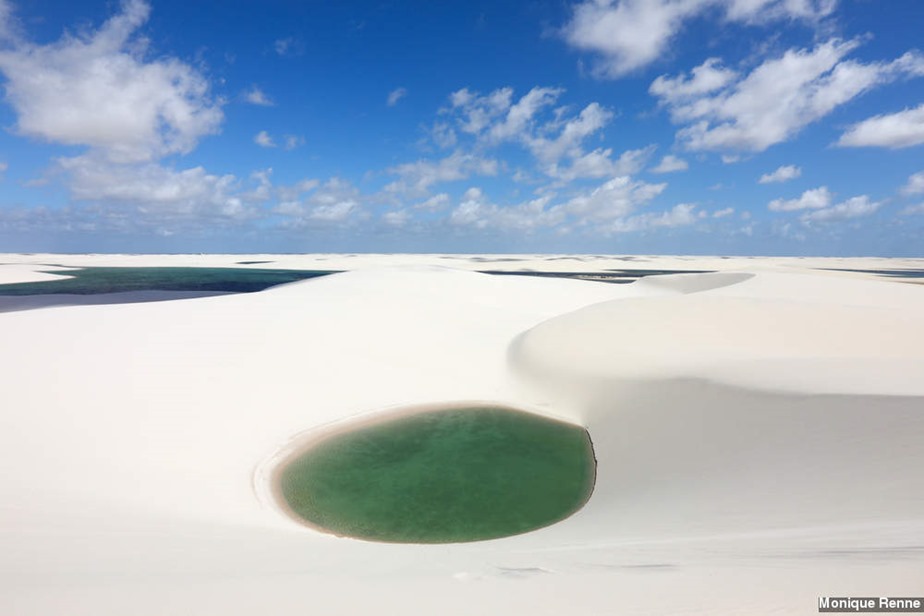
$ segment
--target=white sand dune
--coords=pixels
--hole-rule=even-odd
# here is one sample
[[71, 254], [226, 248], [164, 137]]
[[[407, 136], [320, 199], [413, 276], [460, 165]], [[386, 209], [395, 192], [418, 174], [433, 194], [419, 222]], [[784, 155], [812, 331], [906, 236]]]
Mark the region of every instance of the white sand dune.
[[[626, 614], [814, 613], [821, 595], [914, 596], [924, 573], [924, 288], [848, 275], [809, 275], [795, 266], [761, 263], [749, 271], [646, 279], [630, 285], [488, 275], [439, 267], [428, 256], [417, 265], [366, 269], [285, 285], [258, 293], [152, 303], [60, 307], [0, 314], [3, 409], [0, 416], [0, 614], [66, 614], [400, 614]], [[268, 495], [269, 476], [280, 451], [300, 434], [403, 405], [489, 399], [587, 425], [598, 457], [597, 487], [585, 508], [559, 524], [517, 537], [471, 544], [428, 546], [375, 544], [319, 534], [286, 518]], [[28, 264], [131, 264], [132, 259], [30, 256], [0, 260]], [[170, 258], [159, 263], [220, 266], [261, 257]], [[540, 270], [549, 262], [523, 259], [519, 265]], [[691, 258], [686, 269], [719, 269]], [[469, 258], [464, 268], [478, 270], [483, 262]]]

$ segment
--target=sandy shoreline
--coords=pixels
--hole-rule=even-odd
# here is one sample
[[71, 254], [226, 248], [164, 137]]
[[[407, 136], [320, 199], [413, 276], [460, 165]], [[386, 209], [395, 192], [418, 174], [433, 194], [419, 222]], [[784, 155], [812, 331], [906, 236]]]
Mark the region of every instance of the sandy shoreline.
[[[650, 278], [627, 285], [477, 274], [489, 257], [313, 256], [281, 256], [278, 263], [310, 269], [320, 262], [365, 264], [352, 271], [249, 293], [177, 301], [53, 307], [0, 314], [4, 406], [0, 456], [0, 613], [116, 615], [303, 613], [306, 600], [328, 613], [469, 613], [814, 614], [818, 596], [915, 596], [924, 573], [924, 445], [924, 289], [863, 274], [814, 271], [823, 260], [748, 260], [750, 265], [712, 274]], [[519, 536], [477, 543], [430, 546], [363, 542], [316, 532], [282, 514], [272, 494], [273, 469], [297, 448], [338, 429], [442, 402], [490, 401], [588, 427], [598, 461], [596, 488], [584, 508], [560, 523]], [[64, 265], [233, 265], [259, 256], [3, 255], [0, 282], [20, 279], [52, 262]], [[614, 259], [525, 258], [499, 267], [611, 267]], [[642, 269], [714, 269], [727, 259], [666, 257], [635, 264]], [[849, 269], [924, 269], [921, 260], [836, 260]]]

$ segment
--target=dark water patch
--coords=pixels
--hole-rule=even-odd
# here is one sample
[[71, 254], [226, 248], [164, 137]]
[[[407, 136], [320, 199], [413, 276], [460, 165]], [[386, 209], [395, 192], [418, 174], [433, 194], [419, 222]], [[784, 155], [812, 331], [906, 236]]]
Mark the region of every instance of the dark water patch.
[[262, 264], [273, 263], [273, 261], [239, 261], [235, 263], [241, 265], [245, 265]]
[[660, 269], [607, 269], [608, 272], [618, 273], [619, 275], [641, 277], [663, 275], [690, 274], [699, 274], [714, 273], [714, 270], [682, 270]]
[[50, 271], [46, 273], [63, 274], [70, 277], [61, 279], [0, 285], [0, 296], [17, 296], [55, 294], [89, 295], [143, 291], [163, 291], [237, 293], [256, 292], [277, 285], [327, 275], [336, 272], [323, 270], [295, 270], [239, 268], [156, 267], [89, 267], [63, 271]]
[[573, 279], [622, 284], [630, 283], [646, 276], [681, 274], [713, 273], [708, 270], [667, 270], [645, 269], [609, 269], [601, 272], [553, 272], [526, 270], [518, 271], [480, 270], [480, 273], [496, 275], [521, 276], [530, 276], [548, 278]]
[[909, 278], [913, 279], [924, 278], [924, 269], [859, 269], [837, 268], [818, 268], [829, 271], [838, 271], [870, 274], [884, 277], [895, 278]]
[[410, 543], [445, 543], [487, 540], [524, 533], [558, 522], [580, 509], [590, 496], [595, 478], [595, 461], [589, 436], [583, 428], [525, 412], [499, 407], [472, 407], [429, 411], [387, 419], [321, 439], [283, 465], [276, 477], [277, 496], [291, 514], [310, 525], [338, 535], [376, 541]]
[[217, 296], [229, 294], [224, 292], [168, 291], [137, 291], [131, 292], [84, 295], [52, 294], [16, 296], [0, 296], [0, 313], [56, 307], [92, 305], [108, 305], [183, 300]]
[[549, 272], [524, 270], [520, 271], [484, 270], [479, 270], [480, 273], [502, 276], [527, 276], [545, 278], [585, 280], [612, 283], [629, 283], [635, 281], [637, 277], [628, 277], [616, 274], [595, 272]]

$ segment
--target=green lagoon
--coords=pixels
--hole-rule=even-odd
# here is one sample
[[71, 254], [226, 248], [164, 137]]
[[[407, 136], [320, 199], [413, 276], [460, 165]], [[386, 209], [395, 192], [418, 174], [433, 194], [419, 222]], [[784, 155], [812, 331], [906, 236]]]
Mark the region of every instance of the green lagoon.
[[444, 543], [486, 540], [528, 532], [564, 519], [582, 507], [592, 492], [595, 476], [595, 461], [589, 435], [582, 427], [507, 408], [491, 407], [483, 408], [457, 408], [419, 413], [373, 423], [325, 438], [284, 465], [278, 476], [278, 491], [292, 513], [309, 524], [336, 534], [374, 541], [412, 543]]

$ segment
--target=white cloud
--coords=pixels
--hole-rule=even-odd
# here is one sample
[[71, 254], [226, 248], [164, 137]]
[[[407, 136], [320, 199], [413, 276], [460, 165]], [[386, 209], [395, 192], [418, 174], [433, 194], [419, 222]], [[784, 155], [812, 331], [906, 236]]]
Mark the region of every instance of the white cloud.
[[402, 98], [406, 97], [408, 92], [406, 88], [402, 87], [398, 87], [390, 92], [387, 97], [387, 105], [391, 107], [395, 106]]
[[464, 88], [455, 92], [450, 95], [451, 109], [459, 115], [459, 126], [462, 131], [469, 134], [478, 135], [501, 115], [507, 112], [512, 103], [513, 89], [509, 87], [505, 87], [483, 96]]
[[589, 152], [584, 149], [584, 141], [601, 130], [615, 115], [595, 101], [587, 105], [577, 115], [571, 114], [566, 106], [552, 109], [564, 91], [560, 88], [534, 87], [519, 99], [515, 99], [513, 89], [505, 86], [485, 95], [464, 88], [451, 94], [449, 106], [439, 111], [446, 120], [435, 123], [430, 136], [441, 147], [456, 144], [459, 136], [471, 138], [474, 150], [485, 150], [506, 143], [516, 143], [528, 150], [538, 162], [541, 172], [561, 183], [581, 178], [601, 178], [638, 172], [637, 160], [646, 160], [652, 152], [647, 148], [624, 153], [619, 159], [613, 161], [611, 148], [596, 148]]
[[288, 150], [292, 150], [305, 144], [305, 140], [303, 137], [294, 135], [284, 135], [284, 149]]
[[217, 132], [223, 119], [220, 103], [210, 97], [208, 80], [192, 67], [174, 58], [165, 57], [149, 60], [144, 55], [145, 39], [134, 34], [149, 17], [149, 5], [142, 0], [125, 0], [121, 11], [98, 28], [75, 35], [66, 34], [59, 41], [45, 45], [19, 41], [0, 53], [0, 69], [7, 77], [6, 94], [17, 115], [16, 130], [21, 134], [63, 144], [89, 146], [114, 161], [137, 162], [150, 161], [169, 154], [190, 152], [201, 137]]
[[910, 215], [924, 214], [924, 203], [920, 203], [915, 205], [909, 206], [901, 210], [900, 214], [905, 216]]
[[603, 58], [595, 70], [599, 76], [618, 77], [651, 64], [666, 54], [671, 40], [677, 35], [686, 21], [718, 8], [723, 10], [724, 20], [755, 24], [794, 19], [815, 21], [829, 15], [834, 9], [836, 0], [585, 0], [575, 7], [573, 16], [562, 31], [566, 41], [576, 48], [596, 53]]
[[[216, 215], [232, 218], [249, 218], [256, 214], [250, 203], [255, 203], [268, 196], [258, 188], [249, 192], [242, 190], [238, 179], [232, 175], [219, 176], [208, 173], [201, 167], [177, 171], [150, 162], [134, 165], [117, 164], [89, 155], [58, 159], [59, 166], [70, 178], [70, 193], [75, 200], [124, 206], [129, 205], [135, 206], [143, 213], [159, 212], [172, 217], [200, 217]], [[254, 178], [260, 183], [267, 181], [258, 175]]]
[[279, 56], [286, 57], [301, 55], [303, 52], [303, 43], [294, 37], [277, 38], [274, 42], [273, 47], [275, 51]]
[[712, 212], [711, 216], [714, 218], [723, 218], [731, 215], [735, 213], [735, 208], [731, 207], [726, 208], [722, 209]]
[[[481, 143], [492, 146], [507, 141], [518, 142], [529, 148], [541, 161], [554, 162], [568, 154], [575, 156], [581, 154], [580, 145], [583, 140], [603, 127], [612, 119], [613, 113], [595, 102], [588, 105], [576, 116], [565, 117], [565, 108], [557, 109], [553, 120], [541, 123], [537, 122], [539, 113], [554, 104], [565, 90], [558, 88], [535, 87], [514, 103], [512, 87], [504, 87], [484, 95], [464, 89], [454, 92], [450, 97], [451, 107], [440, 111], [443, 115], [454, 114], [457, 126], [461, 132], [479, 137]], [[439, 130], [445, 134], [449, 129], [442, 123]]]
[[273, 106], [274, 103], [258, 86], [254, 85], [244, 93], [244, 100], [249, 103], [260, 106]]
[[0, 41], [18, 40], [20, 38], [19, 27], [19, 23], [12, 18], [13, 9], [10, 3], [6, 0], [0, 0]]
[[[586, 106], [579, 115], [564, 122], [557, 136], [550, 138], [542, 136], [530, 137], [526, 139], [527, 146], [540, 161], [549, 164], [553, 163], [565, 156], [578, 157], [583, 154], [581, 147], [583, 140], [603, 128], [613, 117], [612, 113], [594, 101]], [[546, 132], [552, 128], [547, 125]]]
[[795, 19], [800, 19], [808, 21], [816, 21], [829, 15], [836, 9], [837, 0], [729, 0], [725, 2], [728, 20], [741, 21], [754, 24], [778, 20]]
[[362, 197], [358, 189], [348, 182], [338, 178], [332, 178], [320, 185], [311, 180], [309, 186], [313, 192], [304, 200], [293, 199], [281, 202], [274, 208], [274, 212], [287, 218], [284, 226], [295, 229], [310, 227], [348, 226], [369, 218], [369, 215], [361, 205]]
[[689, 166], [686, 161], [673, 155], [665, 155], [657, 166], [651, 169], [651, 172], [661, 174], [687, 170]]
[[411, 219], [410, 213], [406, 210], [398, 210], [385, 213], [382, 217], [383, 222], [388, 226], [400, 228], [406, 226]]
[[353, 200], [345, 200], [329, 204], [316, 205], [308, 210], [307, 216], [307, 220], [332, 223], [339, 223], [345, 221], [358, 210], [359, 204]]
[[390, 168], [387, 172], [400, 176], [399, 180], [386, 186], [385, 190], [392, 193], [404, 194], [412, 196], [424, 196], [432, 185], [465, 179], [473, 175], [493, 176], [498, 173], [499, 165], [497, 161], [462, 152], [457, 150], [452, 155], [436, 161], [428, 160], [421, 160], [411, 163], [406, 163]]
[[768, 204], [768, 209], [772, 211], [780, 212], [801, 210], [806, 209], [818, 209], [825, 208], [830, 205], [833, 196], [825, 185], [815, 189], [806, 190], [799, 198], [790, 200], [777, 199], [772, 201]]
[[701, 97], [705, 95], [724, 88], [739, 76], [737, 72], [721, 66], [721, 60], [717, 58], [709, 58], [702, 64], [692, 69], [690, 77], [686, 77], [682, 75], [672, 78], [663, 75], [656, 78], [649, 87], [649, 93], [669, 103], [676, 104]]
[[[676, 134], [689, 150], [723, 150], [759, 152], [793, 137], [807, 125], [825, 116], [839, 106], [873, 88], [904, 77], [924, 74], [924, 57], [912, 51], [891, 62], [865, 63], [843, 59], [860, 45], [858, 40], [845, 41], [832, 39], [810, 50], [790, 49], [779, 57], [766, 60], [745, 76], [737, 79], [728, 78], [724, 85], [704, 94], [696, 94], [690, 84], [696, 82], [696, 68], [692, 77], [658, 78], [652, 85], [651, 92], [667, 107], [674, 122], [687, 125]], [[710, 66], [708, 61], [698, 69], [704, 70]]]
[[706, 7], [710, 3], [705, 0], [688, 0], [682, 1], [660, 0], [588, 0], [576, 5], [571, 21], [564, 26], [563, 33], [567, 42], [580, 49], [595, 52], [603, 56], [603, 61], [598, 69], [598, 73], [613, 77], [623, 75], [651, 63], [661, 56], [670, 40], [680, 28], [684, 20]]
[[446, 208], [450, 202], [450, 196], [445, 193], [441, 193], [429, 198], [424, 201], [413, 206], [414, 209], [428, 211], [438, 211]]
[[650, 184], [633, 179], [627, 176], [620, 176], [610, 180], [588, 193], [578, 195], [563, 205], [563, 210], [585, 222], [605, 221], [617, 219], [628, 216], [640, 206], [645, 204], [655, 198], [666, 188], [666, 184]]
[[839, 138], [836, 145], [844, 147], [883, 147], [895, 149], [924, 144], [924, 103], [915, 108], [907, 108], [900, 112], [874, 116], [852, 126]]
[[878, 210], [884, 204], [881, 202], [872, 202], [866, 194], [861, 196], [854, 197], [831, 207], [804, 213], [799, 219], [804, 223], [809, 224], [813, 222], [830, 222], [861, 217], [870, 215]]
[[267, 131], [263, 130], [258, 133], [254, 138], [254, 143], [262, 147], [267, 148], [271, 148], [276, 147], [276, 144], [272, 138]]
[[292, 202], [296, 201], [306, 193], [310, 192], [316, 189], [320, 184], [319, 180], [311, 178], [309, 179], [304, 179], [290, 186], [282, 186], [277, 189], [277, 193], [280, 200], [284, 202]]
[[469, 227], [477, 229], [492, 229], [512, 231], [530, 232], [543, 227], [552, 227], [560, 223], [564, 218], [564, 213], [557, 209], [545, 209], [552, 197], [546, 196], [518, 205], [502, 207], [487, 202], [480, 191], [468, 191], [463, 200], [452, 212], [449, 219], [451, 225], [459, 227]]
[[446, 149], [455, 146], [458, 140], [455, 132], [449, 124], [442, 122], [436, 122], [430, 131], [430, 136], [432, 140], [439, 148]]
[[503, 120], [492, 126], [488, 136], [493, 142], [499, 142], [511, 139], [521, 138], [527, 135], [533, 119], [540, 110], [555, 103], [564, 90], [557, 88], [550, 88], [534, 87], [516, 103], [510, 106]]
[[661, 228], [670, 228], [691, 225], [698, 219], [694, 204], [678, 204], [670, 210], [659, 213], [646, 213], [615, 221], [603, 230], [605, 234], [635, 232]]
[[557, 161], [544, 167], [545, 174], [559, 180], [554, 186], [584, 178], [598, 178], [631, 175], [638, 173], [644, 166], [657, 147], [652, 145], [644, 148], [626, 151], [616, 160], [612, 160], [612, 148], [603, 149], [599, 148], [589, 153], [577, 156], [570, 161], [570, 165], [561, 168]]
[[787, 165], [785, 166], [781, 166], [772, 172], [771, 173], [763, 174], [757, 182], [761, 184], [776, 183], [780, 183], [801, 177], [802, 169], [794, 165]]
[[449, 223], [454, 226], [486, 230], [490, 229], [528, 232], [543, 228], [564, 228], [574, 226], [584, 227], [590, 234], [599, 235], [685, 225], [695, 221], [694, 205], [682, 204], [666, 212], [637, 214], [636, 211], [662, 192], [666, 184], [652, 185], [623, 176], [614, 178], [591, 190], [582, 193], [562, 203], [554, 205], [555, 194], [548, 194], [530, 201], [510, 206], [500, 206], [489, 201], [479, 188], [468, 189], [449, 216]]
[[909, 176], [907, 183], [901, 190], [902, 193], [906, 195], [915, 195], [924, 193], [924, 171], [921, 171]]

